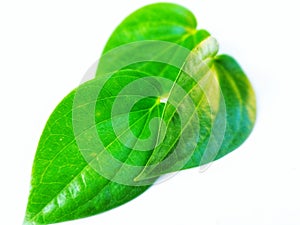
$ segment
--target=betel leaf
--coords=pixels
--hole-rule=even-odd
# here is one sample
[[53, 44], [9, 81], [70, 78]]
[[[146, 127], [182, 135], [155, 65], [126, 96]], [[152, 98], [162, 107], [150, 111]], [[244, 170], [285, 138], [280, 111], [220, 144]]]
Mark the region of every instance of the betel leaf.
[[[160, 98], [174, 86], [172, 80], [157, 79], [143, 72], [129, 69], [117, 72], [106, 80], [102, 77], [85, 83], [70, 94], [58, 105], [49, 119], [40, 140], [33, 167], [32, 187], [27, 210], [26, 219], [26, 224], [35, 223], [44, 224], [70, 220], [96, 214], [110, 209], [130, 200], [143, 192], [154, 182], [156, 178], [141, 183], [134, 180], [142, 171], [152, 153], [151, 145], [156, 143], [157, 132], [160, 121], [154, 118], [161, 118], [165, 104]], [[166, 137], [171, 137], [169, 141], [172, 145], [173, 138], [182, 132], [177, 122], [179, 118], [171, 113], [166, 119], [172, 119], [173, 123], [168, 123]], [[196, 108], [203, 112], [201, 121], [210, 120], [209, 113], [205, 113], [209, 108], [205, 107], [205, 99], [201, 107]], [[193, 82], [194, 94], [192, 99], [196, 102], [198, 98], [202, 98], [202, 94], [196, 95], [202, 92]], [[122, 112], [122, 108], [133, 103], [133, 106], [129, 113], [129, 130], [127, 128], [128, 115]], [[112, 110], [117, 98], [123, 103], [113, 117]], [[139, 148], [136, 140], [130, 136], [132, 131], [140, 140], [151, 139], [147, 144], [142, 142]], [[197, 139], [197, 130], [187, 135], [191, 142]], [[106, 149], [113, 158], [118, 160], [122, 164], [113, 164], [111, 159], [105, 155]], [[182, 84], [183, 95], [190, 89], [191, 83]], [[98, 139], [102, 141], [105, 148], [101, 149], [94, 141]], [[117, 128], [121, 134], [116, 134], [116, 128], [112, 124], [117, 121]], [[124, 87], [130, 88], [128, 93], [124, 93]], [[192, 120], [188, 122], [191, 128], [194, 124]], [[141, 93], [149, 93], [142, 98]], [[186, 118], [193, 118], [192, 113]], [[139, 81], [138, 86], [133, 82]], [[104, 172], [100, 168], [107, 168]], [[94, 118], [92, 120], [86, 119], [90, 117]], [[175, 108], [170, 107], [170, 112]], [[185, 75], [179, 73], [179, 77]], [[188, 146], [189, 140], [185, 140]], [[94, 129], [97, 133], [95, 137]]]
[[[209, 32], [203, 29], [197, 30], [197, 21], [194, 15], [187, 9], [179, 5], [170, 3], [157, 3], [148, 5], [134, 12], [122, 21], [118, 27], [114, 31], [110, 37], [104, 48], [103, 53], [104, 54], [117, 47], [130, 43], [140, 41], [152, 40], [165, 41], [175, 43], [190, 50], [194, 49], [199, 43], [210, 36]], [[173, 80], [178, 73], [178, 68], [175, 68], [167, 64], [162, 64], [158, 62], [153, 62], [151, 63], [144, 63], [142, 62], [129, 65], [125, 68], [137, 69], [141, 71], [159, 76], [167, 73], [173, 75]], [[169, 56], [173, 58], [180, 57], [176, 51], [170, 51], [172, 55]], [[97, 76], [101, 75], [98, 68], [96, 75]], [[157, 52], [158, 55], [163, 53], [161, 52]], [[163, 51], [168, 51], [170, 49], [166, 49]]]
[[[203, 153], [209, 143], [207, 138], [200, 138], [197, 149], [192, 157], [184, 168], [190, 168], [204, 164], [220, 158], [235, 149], [244, 142], [251, 132], [255, 121], [256, 107], [255, 95], [248, 79], [236, 61], [229, 56], [221, 55], [210, 59], [210, 71], [219, 82], [223, 95], [226, 113], [226, 129], [222, 145], [211, 147], [219, 150], [216, 154], [212, 149], [206, 152], [207, 156], [205, 160]], [[194, 16], [190, 11], [183, 7], [172, 3], [158, 3], [146, 6], [133, 13], [124, 20], [115, 30], [109, 39], [103, 51], [104, 54], [119, 46], [138, 41], [153, 40], [162, 40], [172, 42], [191, 50], [195, 48], [200, 43], [211, 36], [205, 29], [197, 30], [197, 22]], [[131, 68], [146, 72], [152, 75], [164, 77], [175, 80], [176, 76], [179, 72], [178, 68], [152, 60], [151, 62], [140, 62], [125, 67], [125, 69]], [[170, 58], [180, 58], [181, 51], [177, 52], [166, 48], [170, 52]], [[114, 66], [119, 68], [119, 61], [115, 59]], [[99, 68], [95, 76], [101, 76], [101, 68]], [[118, 53], [118, 57], [122, 60], [122, 53]], [[206, 129], [209, 129], [210, 124], [205, 124]], [[162, 51], [156, 53], [159, 58]], [[164, 29], [168, 31], [163, 34]], [[161, 153], [161, 149], [156, 151]], [[221, 115], [222, 110], [218, 111]], [[155, 154], [152, 158], [156, 158]], [[208, 132], [206, 131], [203, 136]]]
[[49, 119], [42, 135], [35, 158], [32, 172], [31, 191], [27, 208], [25, 224], [46, 224], [75, 219], [92, 215], [119, 205], [130, 200], [144, 191], [147, 187], [133, 187], [115, 184], [102, 177], [92, 168], [88, 164], [79, 150], [73, 133], [72, 120], [72, 109], [75, 92], [71, 92], [57, 107]]
[[[197, 147], [187, 163], [180, 169], [185, 169], [194, 167], [208, 163], [218, 159], [229, 153], [241, 145], [246, 139], [252, 131], [256, 115], [256, 104], [254, 92], [249, 81], [241, 68], [233, 58], [227, 55], [221, 55], [206, 59], [206, 64], [209, 68], [205, 72], [212, 78], [216, 78], [218, 82], [222, 101], [213, 103], [218, 104], [216, 112], [218, 114], [212, 117], [213, 123], [212, 121], [213, 127], [206, 126], [205, 128], [210, 129], [210, 140], [207, 144], [208, 139], [199, 141]], [[162, 168], [160, 164], [157, 168], [145, 167], [145, 170], [139, 175], [139, 179], [154, 177], [161, 173], [172, 172], [179, 170], [173, 165], [168, 165]], [[162, 147], [158, 147], [152, 154], [148, 161], [147, 165], [158, 163], [164, 159], [174, 149]], [[205, 82], [202, 86], [207, 92], [209, 88], [213, 89], [212, 85], [215, 81], [209, 79], [209, 82]], [[215, 89], [212, 98], [217, 98]], [[200, 109], [197, 113], [202, 114], [205, 113]], [[204, 60], [199, 54], [197, 58], [198, 59]], [[203, 129], [200, 123], [199, 128]], [[201, 71], [202, 75], [203, 77], [203, 71]], [[184, 78], [184, 76], [179, 77]]]
[[[242, 144], [250, 134], [254, 125], [256, 117], [256, 103], [254, 91], [248, 79], [243, 71], [236, 61], [231, 57], [227, 55], [218, 55], [213, 58], [210, 65], [210, 72], [217, 78], [221, 90], [225, 105], [226, 115], [226, 129], [224, 133], [224, 137], [217, 153], [212, 153], [213, 157], [208, 155], [208, 159], [203, 158], [203, 152], [201, 145], [188, 162], [183, 169], [190, 168], [210, 162], [210, 158], [212, 157], [216, 160], [231, 152]], [[208, 154], [211, 152], [207, 151], [205, 152]]]
[[[240, 145], [250, 133], [255, 119], [255, 101], [252, 88], [244, 73], [235, 61], [229, 56], [216, 56], [218, 47], [214, 39], [204, 30], [196, 31], [196, 21], [191, 12], [180, 6], [167, 3], [160, 3], [144, 7], [126, 18], [112, 35], [104, 51], [105, 55], [100, 61], [97, 73], [98, 78], [84, 83], [64, 98], [51, 115], [45, 127], [39, 143], [33, 166], [31, 188], [24, 224], [48, 224], [90, 216], [118, 206], [134, 198], [142, 193], [162, 174], [172, 171], [194, 167], [222, 157]], [[146, 48], [151, 52], [151, 46], [153, 55], [142, 58]], [[147, 42], [147, 40], [168, 41], [174, 43], [156, 42]], [[139, 44], [133, 43], [137, 41], [146, 41]], [[135, 49], [142, 46], [140, 53]]]
[[[26, 215], [26, 224], [46, 224], [75, 219], [92, 215], [110, 209], [130, 200], [147, 189], [147, 186], [135, 186], [135, 187], [123, 185], [113, 182], [101, 176], [91, 167], [83, 156], [76, 143], [73, 128], [73, 124], [72, 111], [78, 109], [73, 107], [73, 103], [76, 93], [76, 89], [68, 95], [57, 107], [52, 114], [49, 119], [40, 140], [33, 167], [31, 189]], [[109, 122], [106, 118], [110, 115], [103, 108], [105, 99], [99, 99], [100, 117], [96, 115], [97, 127], [101, 133], [109, 138], [107, 141], [114, 144], [110, 148], [114, 154], [114, 151], [121, 151], [118, 156], [122, 159], [126, 157], [129, 153], [126, 148], [121, 149], [118, 142], [113, 142], [108, 129], [110, 126]], [[143, 105], [144, 109], [136, 109], [136, 112], [132, 112], [132, 117], [135, 121], [131, 128], [143, 134], [143, 127], [140, 123], [145, 122], [148, 118], [157, 114], [159, 108], [147, 111], [147, 106]], [[130, 82], [132, 78], [137, 75], [134, 72], [128, 73], [124, 76], [116, 76], [109, 81], [116, 82], [115, 78], [119, 84]], [[84, 84], [81, 88], [85, 90], [88, 96], [89, 90], [93, 90], [95, 81], [91, 81]], [[141, 157], [134, 157], [134, 163], [143, 164], [145, 159]], [[102, 89], [104, 91], [110, 92], [110, 87]], [[106, 100], [108, 104], [110, 100], [108, 97]], [[90, 107], [87, 103], [84, 107]]]
[[155, 40], [173, 42], [182, 45], [182, 46], [191, 50], [202, 40], [210, 34], [204, 30], [197, 30], [197, 21], [194, 15], [187, 9], [179, 5], [170, 3], [156, 3], [145, 6], [136, 11], [123, 20], [119, 26], [115, 30], [110, 37], [103, 51], [105, 53], [119, 46], [133, 42], [144, 40]]
[[[249, 135], [252, 130], [255, 121], [256, 109], [256, 104], [254, 92], [248, 79], [236, 61], [231, 57], [227, 55], [222, 55], [216, 56], [219, 47], [213, 38], [209, 37], [200, 43], [191, 53], [185, 63], [182, 70], [179, 75], [174, 81], [179, 85], [184, 88], [188, 85], [185, 91], [193, 90], [197, 87], [196, 94], [190, 93], [195, 103], [202, 103], [195, 107], [195, 111], [201, 119], [199, 122], [199, 139], [196, 147], [192, 154], [187, 154], [189, 160], [186, 164], [179, 161], [186, 160], [185, 157], [179, 157], [178, 154], [187, 151], [192, 152], [186, 149], [186, 142], [181, 147], [177, 142], [182, 137], [182, 133], [171, 141], [169, 145], [165, 144], [156, 148], [149, 159], [143, 172], [139, 175], [139, 179], [155, 177], [165, 173], [198, 166], [214, 161], [229, 153], [242, 144]], [[163, 164], [162, 161], [174, 151], [174, 147], [182, 149], [173, 157], [177, 158], [170, 163]], [[171, 117], [167, 123], [174, 123], [172, 116], [178, 108], [168, 110], [168, 101], [163, 112], [167, 112], [163, 116]], [[178, 90], [171, 90], [168, 94], [170, 100], [174, 94], [178, 99]], [[194, 83], [190, 76], [194, 77], [199, 83]], [[153, 164], [159, 164], [156, 168], [149, 166]], [[164, 143], [171, 139], [166, 137]], [[203, 99], [204, 94], [208, 99]], [[204, 106], [210, 106], [209, 110]], [[184, 110], [188, 111], [186, 105]], [[202, 97], [201, 101], [197, 98]], [[199, 84], [201, 88], [199, 91]]]

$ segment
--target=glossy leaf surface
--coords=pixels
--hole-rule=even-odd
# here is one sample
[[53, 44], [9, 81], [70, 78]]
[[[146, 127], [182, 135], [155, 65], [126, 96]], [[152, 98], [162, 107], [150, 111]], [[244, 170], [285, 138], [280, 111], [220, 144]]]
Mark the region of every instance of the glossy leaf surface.
[[[151, 146], [157, 142], [156, 136], [151, 140], [149, 151], [145, 151], [149, 144], [142, 147], [145, 149], [136, 149], [137, 142], [127, 137], [132, 131], [138, 138], [145, 139], [158, 133], [159, 121], [153, 122], [153, 118], [162, 118], [168, 122], [166, 140], [162, 140], [164, 145], [171, 148], [177, 141], [176, 137], [182, 135], [177, 114], [174, 114], [174, 107], [167, 107], [166, 113], [162, 116], [165, 106], [164, 102], [158, 101], [160, 97], [171, 89], [173, 84], [171, 78], [164, 85], [165, 79], [160, 83], [148, 74], [130, 69], [126, 69], [118, 72], [107, 80], [95, 102], [86, 97], [97, 91], [100, 79], [94, 79], [82, 85], [63, 100], [55, 110], [48, 121], [40, 141], [36, 155], [33, 170], [32, 188], [27, 213], [27, 221], [37, 221], [41, 223], [50, 223], [79, 218], [99, 213], [130, 200], [147, 189], [148, 185], [153, 183], [156, 178], [139, 183], [134, 180], [142, 171], [152, 153]], [[130, 92], [125, 95], [120, 95], [121, 90], [136, 80], [139, 80], [144, 77], [143, 83], [139, 83], [141, 89], [140, 93], [154, 90], [153, 96], [144, 98], [138, 101], [136, 99], [137, 94]], [[193, 81], [187, 82], [188, 75], [179, 73], [178, 79], [182, 77], [183, 97], [193, 87], [192, 100], [196, 103], [202, 96], [201, 91]], [[128, 117], [125, 113], [120, 113], [112, 117], [113, 104], [120, 96], [124, 107], [133, 101], [137, 101], [129, 115], [129, 130], [125, 125]], [[90, 126], [85, 119], [89, 114], [94, 117], [94, 122], [91, 126], [97, 129], [97, 137], [93, 136], [92, 129], [87, 128], [74, 135], [74, 127], [81, 118], [85, 126]], [[201, 115], [201, 121], [210, 120], [209, 113], [209, 108], [205, 107], [205, 99], [202, 104], [198, 104], [198, 109]], [[111, 155], [124, 164], [115, 166], [103, 157], [102, 150], [108, 150]], [[92, 148], [91, 144], [91, 137], [102, 139], [105, 149]], [[101, 176], [97, 170], [97, 165], [107, 167], [112, 173], [113, 177]], [[73, 104], [79, 89], [82, 94], [82, 104]], [[186, 134], [190, 141], [197, 140], [197, 130]], [[116, 135], [113, 120], [117, 121], [121, 130], [121, 135]], [[83, 149], [77, 146], [81, 139], [90, 145]], [[185, 123], [193, 129], [194, 120], [190, 120]], [[83, 157], [85, 151], [92, 155], [89, 159]], [[119, 176], [123, 181], [114, 182]], [[94, 111], [90, 110], [90, 106], [95, 107]], [[74, 114], [80, 115], [74, 120]], [[128, 180], [134, 184], [128, 186]], [[121, 141], [126, 139], [126, 145]], [[189, 141], [185, 140], [187, 146]], [[181, 107], [186, 110], [186, 106]], [[192, 113], [187, 118], [191, 118]], [[210, 134], [206, 131], [205, 135]], [[133, 87], [137, 89], [138, 85]]]
[[145, 40], [156, 40], [172, 42], [179, 44], [191, 50], [203, 39], [209, 36], [208, 32], [204, 30], [197, 30], [197, 22], [195, 16], [187, 9], [179, 5], [168, 3], [156, 3], [144, 7], [129, 15], [114, 31], [108, 41], [104, 49], [103, 54], [119, 46], [133, 42]]
[[[239, 146], [251, 132], [255, 119], [255, 100], [252, 88], [247, 78], [235, 60], [228, 56], [216, 56], [218, 45], [205, 30], [196, 31], [196, 21], [191, 12], [180, 6], [167, 3], [160, 3], [144, 7], [126, 18], [111, 36], [104, 50], [107, 54], [115, 48], [132, 42], [150, 40], [168, 41], [193, 51], [195, 55], [181, 55], [181, 50], [172, 52], [170, 62], [175, 59], [177, 66], [164, 62], [138, 62], [128, 65], [117, 71], [106, 81], [101, 59], [97, 73], [98, 78], [85, 83], [68, 95], [56, 108], [49, 119], [40, 140], [33, 166], [31, 188], [25, 224], [46, 224], [86, 217], [108, 210], [129, 201], [144, 192], [155, 180], [161, 174], [202, 165], [224, 156]], [[119, 108], [117, 113], [113, 113], [115, 100], [121, 101], [124, 106], [131, 104], [130, 112], [126, 115], [127, 108]], [[142, 82], [130, 89], [135, 92], [125, 92], [124, 88], [137, 81]], [[101, 139], [104, 149], [92, 144], [95, 139]], [[106, 152], [120, 163], [114, 164], [106, 158]], [[168, 54], [171, 49], [165, 48], [155, 54], [161, 55]], [[180, 110], [188, 116], [191, 120], [180, 119]], [[183, 89], [174, 89], [166, 79], [175, 83]], [[173, 155], [180, 160], [171, 157], [171, 163], [159, 164]], [[101, 89], [95, 99], [91, 98], [101, 85]], [[174, 100], [176, 107], [163, 99], [167, 96], [168, 101]], [[136, 98], [143, 93], [152, 93], [142, 98]], [[206, 151], [215, 148], [220, 147], [220, 151]], [[189, 103], [193, 103], [194, 107], [185, 107]], [[188, 95], [178, 95], [180, 90]], [[222, 92], [214, 92], [219, 86]], [[218, 120], [225, 117], [222, 124]], [[218, 139], [218, 135], [222, 135], [222, 140]], [[128, 51], [128, 58], [133, 55]], [[113, 61], [118, 66], [121, 62]], [[184, 136], [183, 142], [179, 141]], [[87, 117], [92, 118], [88, 122]]]

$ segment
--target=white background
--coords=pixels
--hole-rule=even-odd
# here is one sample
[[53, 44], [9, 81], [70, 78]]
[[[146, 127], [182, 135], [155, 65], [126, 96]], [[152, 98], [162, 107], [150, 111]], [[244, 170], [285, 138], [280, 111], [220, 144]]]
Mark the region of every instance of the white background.
[[[235, 152], [214, 163], [206, 172], [200, 172], [199, 168], [185, 171], [168, 181], [153, 187], [144, 194], [129, 203], [110, 211], [90, 218], [63, 223], [64, 225], [95, 224], [108, 225], [139, 224], [206, 225], [300, 225], [300, 188], [299, 105], [299, 63], [299, 44], [300, 36], [299, 27], [300, 15], [297, 0], [225, 0], [173, 0], [192, 10], [198, 19], [200, 28], [206, 28], [219, 41], [222, 53], [228, 53], [237, 59], [248, 75], [256, 91], [258, 103], [258, 116], [255, 128], [250, 138]], [[68, 92], [78, 85], [84, 72], [99, 56], [106, 41], [113, 30], [129, 13], [142, 6], [156, 1], [137, 0], [81, 1], [68, 0], [36, 1], [31, 0], [23, 1], [8, 1], [0, 0], [0, 82], [1, 114], [0, 118], [1, 146], [0, 164], [1, 182], [0, 200], [1, 208], [0, 224], [22, 224], [29, 188], [31, 167], [39, 137], [46, 121], [53, 109]]]

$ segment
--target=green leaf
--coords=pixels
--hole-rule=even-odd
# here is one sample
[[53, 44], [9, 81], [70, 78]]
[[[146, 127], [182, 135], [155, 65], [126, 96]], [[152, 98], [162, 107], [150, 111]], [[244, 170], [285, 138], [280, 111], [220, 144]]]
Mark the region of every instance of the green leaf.
[[214, 59], [214, 63], [212, 69], [216, 75], [218, 80], [225, 100], [226, 106], [226, 118], [227, 120], [226, 125], [227, 125], [224, 139], [222, 145], [218, 154], [217, 159], [222, 157], [242, 144], [250, 134], [253, 128], [256, 118], [256, 101], [254, 91], [248, 79], [243, 71], [236, 61], [231, 57], [227, 55], [219, 55]]
[[117, 27], [110, 37], [104, 49], [103, 54], [119, 46], [133, 42], [145, 40], [155, 40], [166, 41], [179, 44], [191, 50], [200, 42], [199, 39], [203, 39], [209, 35], [207, 31], [203, 30], [196, 31], [197, 23], [196, 19], [194, 16], [189, 10], [179, 5], [168, 3], [156, 3], [141, 8], [130, 15]]
[[[193, 14], [187, 9], [179, 5], [170, 3], [156, 3], [141, 8], [130, 15], [117, 27], [110, 37], [103, 51], [104, 56], [110, 51], [120, 46], [139, 41], [155, 40], [175, 43], [190, 50], [194, 49], [199, 43], [211, 35], [204, 29], [197, 30], [197, 21]], [[170, 65], [151, 61], [153, 63], [145, 62], [140, 62], [126, 66], [126, 68], [137, 69], [144, 72], [158, 76], [164, 76], [167, 74], [175, 79], [178, 73], [178, 68], [171, 67]], [[168, 48], [157, 53], [158, 56], [163, 53], [170, 51], [170, 58], [182, 57], [176, 51], [171, 51]], [[101, 76], [101, 71], [102, 69], [99, 64], [96, 76]], [[116, 61], [113, 63], [117, 64], [120, 62]]]
[[[142, 171], [153, 151], [144, 151], [149, 144], [142, 146], [142, 149], [135, 149], [137, 142], [127, 137], [132, 130], [138, 138], [145, 139], [158, 132], [155, 128], [159, 121], [152, 123], [154, 118], [161, 117], [164, 104], [157, 100], [174, 84], [170, 81], [164, 85], [153, 78], [149, 79], [149, 74], [133, 70], [121, 70], [104, 82], [104, 78], [95, 79], [82, 85], [65, 98], [54, 111], [48, 121], [40, 140], [33, 167], [31, 188], [26, 218], [27, 222], [33, 221], [42, 224], [52, 223], [84, 217], [102, 212], [128, 201], [145, 191], [156, 179], [148, 181], [144, 185], [133, 180]], [[120, 97], [125, 106], [137, 101], [130, 112], [130, 130], [124, 125], [128, 119], [127, 115], [121, 112], [112, 117], [113, 103]], [[145, 93], [150, 92], [152, 96], [136, 101], [137, 94], [130, 92], [124, 96], [119, 93], [123, 88], [142, 78], [146, 78], [138, 86], [134, 85], [135, 90]], [[108, 150], [113, 157], [123, 163], [115, 166], [103, 154], [103, 150]], [[100, 176], [97, 166], [106, 167], [112, 175]], [[105, 149], [101, 149], [93, 145], [93, 140], [102, 139]], [[112, 120], [117, 120], [121, 135], [116, 135]], [[177, 123], [175, 122], [167, 127], [177, 132]], [[98, 94], [101, 83], [105, 83], [99, 95], [93, 100], [94, 94]], [[96, 128], [96, 136], [89, 128]], [[156, 135], [152, 138], [152, 143], [156, 143]], [[79, 143], [87, 144], [87, 146], [78, 146]], [[92, 117], [91, 124], [86, 118]], [[126, 146], [121, 140], [127, 140]], [[190, 139], [198, 138], [191, 135]], [[140, 90], [135, 89], [140, 86]], [[127, 182], [131, 182], [130, 187]]]
[[190, 11], [178, 5], [166, 3], [160, 3], [144, 7], [127, 17], [113, 33], [106, 46], [98, 67], [96, 79], [84, 83], [64, 98], [51, 115], [45, 127], [39, 143], [32, 170], [31, 189], [24, 224], [48, 224], [90, 216], [111, 209], [131, 200], [145, 191], [161, 174], [193, 167], [207, 163], [226, 155], [240, 145], [250, 133], [255, 119], [255, 100], [252, 88], [244, 73], [235, 61], [227, 55], [216, 56], [218, 48], [216, 41], [204, 30], [196, 31], [196, 20]]
[[[220, 158], [235, 149], [244, 142], [251, 132], [255, 121], [256, 108], [255, 97], [252, 87], [246, 76], [234, 59], [220, 61], [219, 58], [224, 58], [224, 56], [211, 57], [210, 73], [213, 73], [215, 77], [218, 81], [224, 98], [222, 104], [226, 104], [223, 107], [226, 112], [226, 129], [224, 133], [224, 139], [221, 146], [214, 146], [209, 141], [207, 134], [212, 125], [202, 121], [199, 127], [206, 128], [200, 130], [201, 136], [196, 150], [190, 160], [183, 168], [189, 168], [205, 164]], [[191, 12], [184, 8], [178, 5], [167, 3], [160, 3], [147, 6], [137, 11], [125, 19], [114, 31], [104, 49], [104, 53], [109, 53], [109, 50], [117, 48], [119, 46], [138, 41], [151, 40], [161, 40], [170, 41], [191, 50], [195, 48], [200, 43], [209, 38], [210, 34], [204, 30], [196, 30], [197, 23], [195, 18]], [[131, 68], [146, 72], [152, 75], [164, 77], [175, 80], [179, 70], [169, 65], [156, 62], [140, 62], [125, 67], [125, 69]], [[170, 59], [178, 57], [178, 53], [169, 49], [164, 50], [171, 52]], [[168, 26], [168, 31], [163, 36], [161, 30], [163, 26]], [[118, 64], [123, 57], [120, 51], [118, 56], [120, 60], [114, 60], [114, 64]], [[102, 76], [102, 68], [98, 68], [96, 76]], [[145, 18], [150, 18], [152, 19], [144, 23]], [[159, 58], [161, 54], [162, 50], [157, 53]], [[219, 69], [223, 63], [225, 68]], [[162, 150], [156, 150], [161, 154]], [[156, 163], [150, 160], [150, 164]], [[218, 148], [218, 152], [213, 151]], [[226, 64], [231, 65], [229, 68]], [[206, 146], [211, 144], [212, 147]], [[236, 137], [234, 141], [232, 137]], [[156, 158], [155, 154], [152, 158]], [[236, 97], [241, 95], [241, 98]]]
[[[75, 219], [92, 215], [113, 208], [130, 200], [140, 194], [147, 189], [147, 186], [127, 186], [112, 182], [100, 175], [89, 165], [79, 149], [74, 135], [73, 126], [72, 110], [76, 110], [73, 105], [76, 91], [73, 91], [58, 105], [49, 119], [40, 140], [33, 167], [32, 174], [31, 191], [26, 216], [26, 221], [33, 221], [41, 224], [45, 224]], [[110, 115], [107, 111], [103, 110], [103, 101], [110, 102], [109, 98], [105, 99], [99, 99], [97, 106], [96, 112], [101, 111], [100, 117], [96, 116], [97, 129], [109, 138], [106, 144], [112, 143], [111, 148], [112, 154], [116, 154], [122, 160], [127, 158], [130, 153], [125, 147], [122, 150], [117, 142], [113, 142], [114, 136], [110, 134], [109, 128], [111, 125], [107, 119]], [[158, 108], [151, 111], [145, 114], [147, 107], [143, 110], [138, 109], [131, 114], [135, 122], [131, 126], [138, 132], [144, 133], [143, 128], [136, 118], [144, 122], [150, 117], [156, 115]], [[125, 76], [117, 77], [110, 80], [110, 82], [129, 82], [132, 75], [128, 72]], [[132, 162], [142, 165], [147, 157], [138, 157], [132, 153]], [[93, 90], [95, 81], [91, 81], [81, 86], [89, 95], [89, 90]], [[103, 89], [103, 92], [110, 92], [110, 87]], [[82, 107], [88, 108], [88, 104]], [[136, 75], [132, 72], [133, 77]], [[83, 136], [88, 132], [82, 134]]]
[[[214, 102], [210, 101], [210, 103], [219, 104], [214, 111], [217, 115], [211, 115], [212, 111], [204, 110], [207, 103], [203, 102], [196, 108], [199, 116], [204, 115], [203, 122], [198, 125], [201, 129], [205, 128], [205, 132], [200, 133], [200, 138], [196, 148], [189, 161], [185, 164], [183, 168], [178, 168], [174, 164], [163, 167], [160, 165], [156, 168], [146, 167], [138, 177], [138, 179], [143, 179], [157, 176], [169, 172], [195, 167], [209, 163], [222, 157], [229, 153], [241, 145], [251, 133], [256, 119], [256, 104], [255, 95], [251, 85], [248, 79], [243, 71], [236, 61], [231, 57], [227, 55], [222, 55], [211, 57], [212, 55], [206, 59], [199, 52], [191, 56], [196, 58], [196, 63], [200, 64], [197, 60], [204, 61], [208, 68], [204, 71], [199, 71], [204, 77], [203, 72], [205, 72], [207, 76], [212, 78], [209, 81], [201, 85], [202, 89], [207, 92], [211, 89], [215, 90], [209, 98], [219, 98], [223, 101]], [[173, 151], [172, 147], [163, 146], [155, 149], [148, 161], [147, 165], [161, 162], [169, 154]], [[190, 67], [189, 62], [194, 60], [190, 58], [185, 67]], [[200, 96], [203, 94], [198, 90], [196, 96]], [[185, 79], [183, 74], [179, 77]], [[220, 93], [216, 90], [220, 87]], [[193, 51], [200, 51], [197, 48]], [[180, 80], [176, 83], [181, 84]], [[212, 126], [208, 125], [212, 122]]]

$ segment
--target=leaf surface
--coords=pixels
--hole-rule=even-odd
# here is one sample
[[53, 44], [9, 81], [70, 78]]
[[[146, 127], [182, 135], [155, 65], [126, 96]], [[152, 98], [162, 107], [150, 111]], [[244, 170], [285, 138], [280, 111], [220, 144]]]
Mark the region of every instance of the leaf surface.
[[119, 46], [133, 42], [145, 40], [154, 40], [167, 41], [180, 44], [191, 50], [200, 42], [199, 39], [209, 36], [208, 32], [204, 30], [196, 30], [197, 24], [195, 16], [187, 9], [179, 5], [170, 3], [156, 3], [141, 8], [130, 15], [117, 27], [110, 37], [104, 49], [103, 54]]
[[[48, 224], [90, 216], [113, 208], [131, 200], [145, 191], [159, 175], [208, 163], [225, 155], [240, 145], [251, 132], [255, 119], [255, 100], [252, 88], [247, 78], [234, 59], [226, 55], [216, 56], [218, 46], [206, 30], [196, 30], [196, 20], [190, 11], [178, 5], [166, 3], [160, 3], [147, 6], [133, 13], [122, 22], [111, 36], [104, 50], [104, 55], [109, 55], [115, 48], [139, 41], [159, 40], [171, 42], [189, 50], [193, 50], [200, 58], [196, 58], [176, 49], [162, 48], [153, 55], [153, 59], [165, 58], [169, 60], [154, 62], [139, 60], [129, 65], [123, 64], [122, 60], [113, 60], [110, 65], [104, 66], [105, 60], [100, 61], [96, 79], [86, 82], [73, 91], [58, 105], [47, 122], [39, 143], [32, 170], [31, 189], [26, 213], [25, 224]], [[113, 75], [106, 80], [105, 68], [112, 69]], [[122, 59], [123, 55], [119, 51], [113, 59]], [[115, 101], [123, 103], [115, 110], [114, 105]], [[226, 126], [218, 121], [226, 116]], [[220, 86], [222, 92], [209, 91], [215, 89]], [[207, 149], [217, 149], [219, 143], [220, 151], [207, 151]], [[221, 133], [224, 137], [221, 142], [218, 138]], [[127, 57], [132, 57], [131, 51]], [[179, 86], [174, 88], [174, 82]]]

